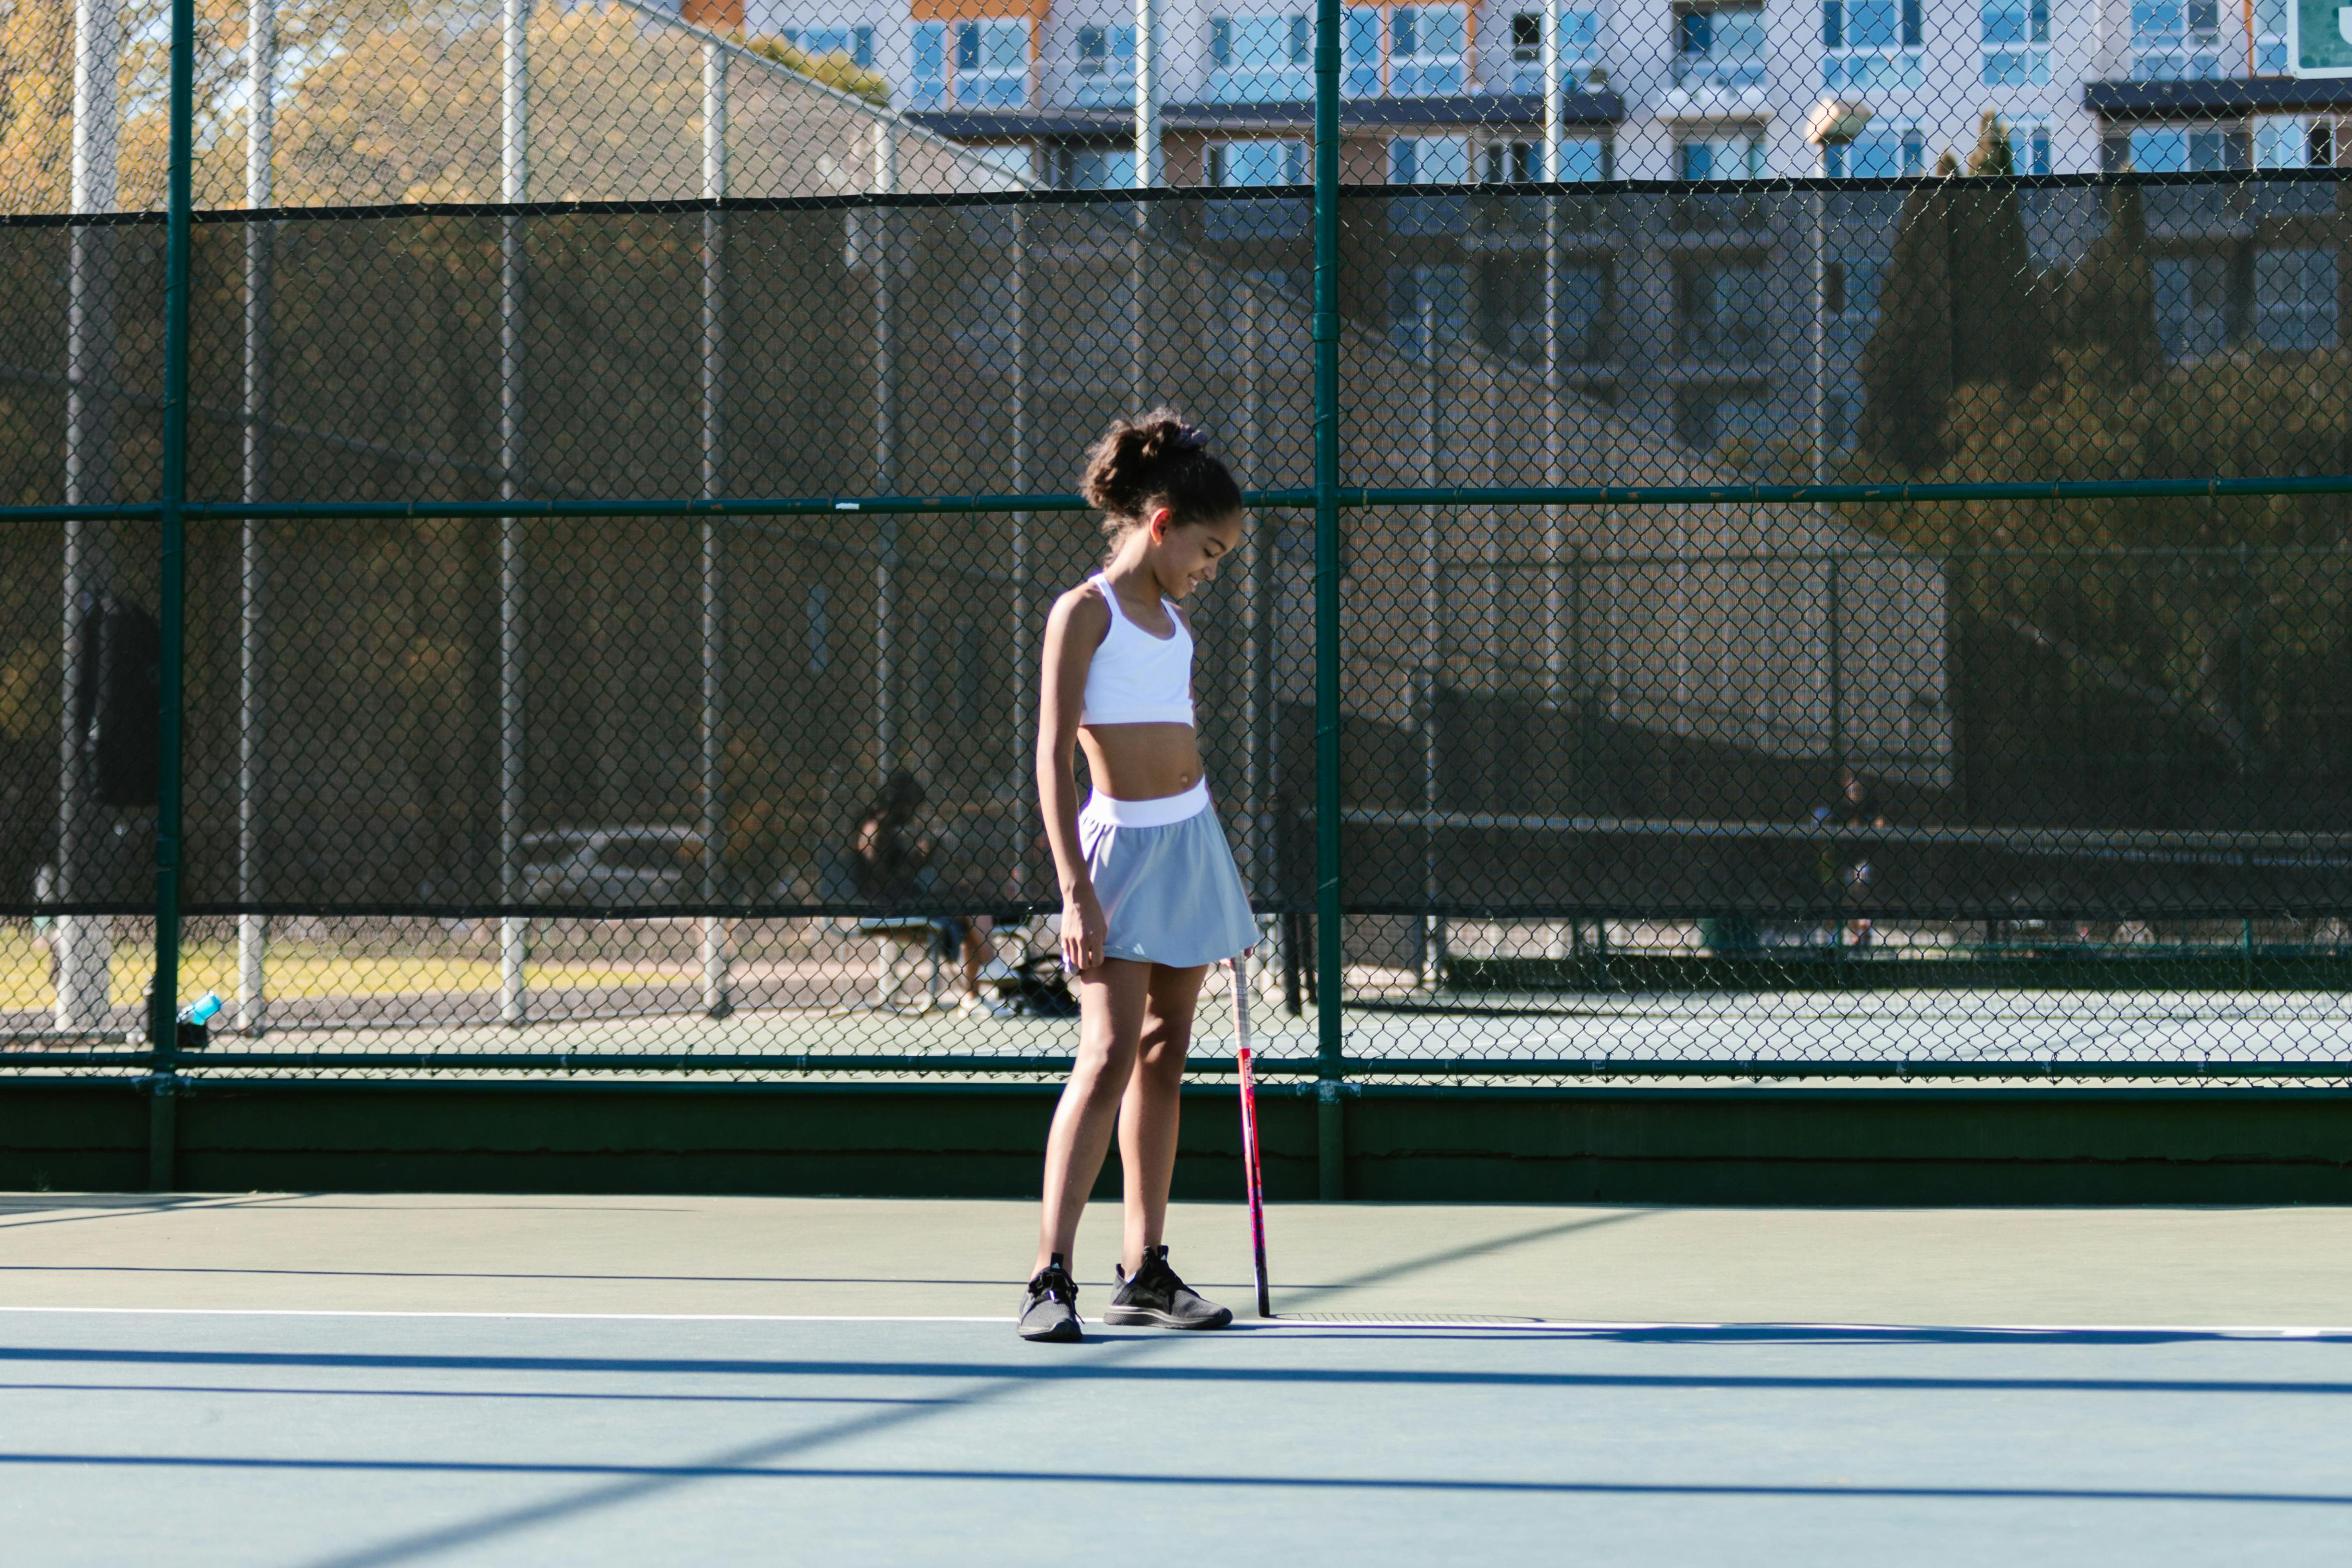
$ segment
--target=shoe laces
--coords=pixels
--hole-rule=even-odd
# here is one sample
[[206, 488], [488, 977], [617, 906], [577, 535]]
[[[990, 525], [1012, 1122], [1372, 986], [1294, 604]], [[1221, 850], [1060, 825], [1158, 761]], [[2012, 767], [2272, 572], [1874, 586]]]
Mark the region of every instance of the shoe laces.
[[1139, 1284], [1148, 1280], [1154, 1285], [1171, 1290], [1183, 1288], [1183, 1283], [1168, 1261], [1168, 1246], [1163, 1245], [1146, 1249], [1132, 1280]]
[[1030, 1281], [1028, 1290], [1031, 1296], [1052, 1300], [1074, 1306], [1077, 1292], [1075, 1281], [1065, 1268], [1058, 1263], [1050, 1263]]

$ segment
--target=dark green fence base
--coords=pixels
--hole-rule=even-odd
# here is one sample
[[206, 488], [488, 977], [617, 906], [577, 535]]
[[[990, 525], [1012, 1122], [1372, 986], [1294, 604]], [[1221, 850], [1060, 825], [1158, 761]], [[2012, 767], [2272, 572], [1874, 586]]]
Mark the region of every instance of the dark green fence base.
[[[1347, 1093], [1342, 1170], [1348, 1197], [1376, 1200], [1848, 1205], [2352, 1203], [2352, 1092], [2055, 1089], [1372, 1089]], [[195, 1084], [173, 1101], [171, 1177], [181, 1191], [304, 1190], [707, 1193], [1034, 1197], [1054, 1086], [217, 1082]], [[138, 1190], [149, 1185], [153, 1103], [142, 1084], [62, 1078], [0, 1085], [0, 1189]], [[1269, 1196], [1276, 1202], [1313, 1201], [1330, 1173], [1318, 1159], [1328, 1124], [1313, 1095], [1284, 1088], [1261, 1092]], [[1238, 1199], [1241, 1181], [1232, 1090], [1208, 1085], [1190, 1092], [1174, 1192], [1179, 1198]], [[1116, 1200], [1116, 1156], [1097, 1196]]]

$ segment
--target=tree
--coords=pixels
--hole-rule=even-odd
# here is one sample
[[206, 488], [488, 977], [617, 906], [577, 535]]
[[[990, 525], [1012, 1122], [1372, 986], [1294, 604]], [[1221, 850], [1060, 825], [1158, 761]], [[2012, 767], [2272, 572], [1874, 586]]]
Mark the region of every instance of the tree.
[[2126, 382], [2145, 382], [2162, 371], [2163, 353], [2156, 321], [2155, 292], [2143, 194], [2137, 185], [2123, 185], [2106, 192], [2108, 224], [2066, 281], [2064, 308], [2059, 319], [2060, 340], [2078, 350], [2101, 356], [2107, 371]]
[[1979, 141], [1968, 163], [1968, 176], [2000, 183], [1955, 188], [1951, 207], [1950, 269], [1952, 277], [1954, 383], [1997, 382], [2021, 393], [2040, 382], [2049, 370], [2049, 322], [2043, 289], [2032, 267], [2007, 128], [1990, 109], [1981, 115]]
[[1909, 471], [1928, 467], [1944, 456], [1943, 434], [1946, 408], [1955, 383], [1952, 255], [1953, 180], [1959, 171], [1948, 152], [1937, 162], [1934, 180], [1913, 187], [1904, 199], [1888, 270], [1879, 300], [1880, 319], [1861, 357], [1865, 400], [1859, 437], [1864, 449]]
[[1958, 436], [1949, 429], [1954, 397], [1966, 387], [1990, 386], [2021, 395], [2049, 373], [2050, 289], [2032, 267], [2007, 130], [1996, 113], [1987, 110], [1963, 180], [1958, 162], [1948, 151], [1937, 162], [1934, 183], [1915, 187], [1904, 203], [1880, 308], [1880, 322], [1862, 357], [1865, 400], [1861, 433], [1864, 447], [1904, 470], [1917, 472], [1948, 456]]
[[753, 52], [815, 82], [859, 96], [881, 108], [889, 106], [888, 78], [876, 69], [858, 66], [846, 52], [814, 54], [779, 38], [767, 37], [741, 37], [738, 39]]

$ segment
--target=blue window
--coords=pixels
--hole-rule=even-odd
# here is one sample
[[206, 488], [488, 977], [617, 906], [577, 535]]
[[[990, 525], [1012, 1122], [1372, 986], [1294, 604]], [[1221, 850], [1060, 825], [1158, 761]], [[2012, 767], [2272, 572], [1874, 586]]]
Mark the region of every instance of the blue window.
[[1825, 167], [1832, 177], [1887, 178], [1916, 175], [1925, 172], [1925, 137], [1919, 130], [1895, 125], [1873, 126], [1849, 146], [1825, 148]]
[[1766, 80], [1767, 29], [1761, 5], [1738, 5], [1683, 13], [1676, 17], [1675, 51], [1672, 63], [1673, 80], [1679, 87], [1742, 89], [1761, 87]]
[[946, 51], [946, 25], [939, 21], [919, 22], [914, 30], [912, 58], [913, 67], [912, 106], [919, 109], [940, 107], [945, 102], [947, 89]]
[[954, 94], [957, 104], [965, 107], [1020, 107], [1026, 102], [1029, 55], [1029, 24], [1021, 20], [961, 21], [955, 27]]
[[1822, 35], [1825, 53], [1822, 74], [1824, 86], [1832, 90], [1880, 91], [1923, 86], [1921, 0], [1823, 0]]
[[1058, 162], [1056, 183], [1062, 188], [1076, 190], [1127, 189], [1135, 186], [1136, 157], [1132, 150], [1065, 148]]
[[843, 56], [858, 67], [869, 68], [874, 65], [875, 29], [870, 26], [826, 26], [784, 29], [782, 35], [786, 42], [813, 56]]
[[[1468, 135], [1400, 136], [1390, 141], [1390, 183], [1393, 184], [1465, 184], [1472, 179], [1471, 145]], [[1467, 230], [1468, 201], [1462, 194], [1395, 198], [1390, 204], [1390, 224], [1394, 232], [1412, 234], [1450, 234]]]
[[[1307, 144], [1301, 141], [1254, 140], [1213, 143], [1206, 149], [1204, 162], [1205, 183], [1213, 187], [1233, 188], [1307, 183]], [[1203, 212], [1204, 231], [1210, 239], [1302, 238], [1307, 229], [1310, 209], [1304, 200], [1284, 199], [1218, 200], [1208, 202]]]
[[1460, 93], [1466, 88], [1467, 11], [1464, 5], [1398, 6], [1391, 15], [1391, 91], [1400, 96], [1436, 96]]
[[2131, 10], [2132, 75], [2137, 80], [2207, 79], [2221, 77], [2218, 0], [2133, 0]]
[[2053, 144], [2051, 132], [2045, 126], [2011, 126], [2010, 132], [2013, 172], [2021, 174], [2045, 175], [2053, 172]]
[[1311, 57], [1312, 22], [1305, 14], [1287, 15], [1218, 16], [1210, 18], [1211, 102], [1301, 102], [1312, 98]]
[[1243, 141], [1213, 144], [1207, 151], [1207, 184], [1217, 187], [1242, 187], [1306, 183], [1306, 142], [1295, 141]]
[[1123, 103], [1132, 96], [1136, 57], [1136, 29], [1131, 26], [1089, 26], [1077, 28], [1073, 68], [1076, 101], [1081, 106], [1097, 107]]
[[2143, 127], [2131, 130], [2127, 144], [2130, 167], [2139, 172], [2212, 172], [2244, 167], [2243, 141], [2227, 131], [2195, 131], [2168, 127]]
[[1822, 42], [1828, 48], [1916, 48], [1921, 47], [1923, 31], [1920, 0], [1823, 0]]
[[1342, 28], [1342, 92], [1350, 97], [1380, 97], [1384, 88], [1382, 53], [1385, 15], [1377, 8], [1349, 7], [1345, 11]]
[[[1521, 10], [1511, 15], [1511, 89], [1516, 92], [1541, 92], [1541, 68], [1544, 12]], [[1565, 77], [1578, 78], [1601, 57], [1601, 15], [1596, 9], [1564, 9], [1559, 13], [1561, 68]]]
[[1685, 141], [1677, 147], [1680, 178], [1686, 180], [1730, 180], [1763, 178], [1766, 172], [1765, 148], [1760, 136], [1750, 133]]

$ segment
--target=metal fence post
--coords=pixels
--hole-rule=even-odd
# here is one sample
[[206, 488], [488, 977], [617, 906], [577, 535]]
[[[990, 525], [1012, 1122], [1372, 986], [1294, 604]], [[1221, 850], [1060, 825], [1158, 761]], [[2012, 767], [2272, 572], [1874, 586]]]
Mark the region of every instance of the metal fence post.
[[[1439, 704], [1443, 672], [1444, 604], [1442, 513], [1436, 507], [1423, 507], [1420, 566], [1424, 645], [1419, 697], [1423, 771], [1423, 807], [1427, 815], [1423, 835], [1423, 904], [1420, 948], [1420, 986], [1433, 994], [1443, 988], [1444, 930], [1436, 910], [1440, 884], [1438, 831], [1435, 820], [1442, 800]], [[1424, 293], [1421, 302], [1421, 329], [1426, 361], [1423, 367], [1425, 437], [1422, 465], [1423, 484], [1433, 489], [1439, 482], [1443, 455], [1444, 364], [1440, 355], [1441, 320], [1433, 293]]]
[[[701, 729], [703, 902], [715, 904], [721, 897], [726, 830], [724, 695], [724, 543], [719, 517], [707, 514], [701, 523]], [[714, 204], [702, 214], [701, 372], [700, 376], [701, 495], [708, 501], [724, 493], [724, 214]], [[702, 45], [702, 179], [705, 202], [718, 204], [727, 195], [728, 55], [714, 40]], [[714, 1019], [731, 1012], [728, 921], [719, 913], [707, 912], [701, 925], [702, 1009]]]
[[[509, 516], [499, 518], [500, 598], [499, 612], [500, 773], [499, 800], [501, 904], [510, 907], [520, 896], [525, 741], [523, 631], [525, 584], [521, 518]], [[501, 219], [499, 423], [500, 497], [519, 497], [523, 440], [524, 265], [522, 219], [509, 212]], [[501, 33], [501, 201], [512, 206], [528, 200], [528, 30], [530, 0], [504, 0]], [[528, 921], [505, 914], [500, 920], [500, 1021], [520, 1027], [527, 1019]]]
[[1829, 558], [1825, 601], [1828, 720], [1835, 788], [1843, 792], [1844, 770], [1847, 763], [1846, 729], [1843, 699], [1843, 621], [1841, 591], [1843, 554], [1832, 550]]
[[[267, 1028], [267, 918], [249, 910], [261, 895], [259, 797], [263, 787], [263, 708], [266, 679], [262, 525], [250, 516], [241, 521], [240, 586], [237, 896], [237, 1023], [240, 1033], [257, 1038]], [[248, 504], [266, 500], [269, 483], [270, 365], [268, 328], [274, 225], [248, 218], [244, 234], [244, 320], [242, 496]], [[248, 89], [246, 204], [249, 213], [268, 208], [274, 199], [273, 174], [277, 0], [251, 0], [248, 9]]]
[[[119, 538], [114, 522], [70, 517], [64, 525], [60, 664], [61, 711], [56, 897], [68, 904], [120, 895], [118, 889], [100, 887], [105, 838], [105, 811], [95, 800], [85, 725], [97, 672], [86, 655], [84, 633], [113, 584]], [[115, 229], [101, 224], [76, 225], [70, 235], [66, 372], [67, 411], [64, 497], [68, 505], [112, 503], [117, 499], [114, 431], [117, 370]], [[121, 110], [119, 79], [124, 27], [116, 0], [76, 0], [70, 204], [74, 214], [107, 214], [117, 206]], [[58, 919], [54, 1021], [59, 1031], [88, 1032], [105, 1027], [110, 1016], [111, 925], [110, 915], [65, 915]]]
[[1341, 0], [1317, 0], [1314, 159], [1314, 402], [1316, 550], [1317, 905], [1318, 998], [1318, 1197], [1329, 1202], [1345, 1197], [1343, 972], [1340, 881], [1340, 583], [1339, 382], [1339, 95]]
[[186, 448], [193, 137], [194, 0], [172, 0], [171, 26], [160, 511], [158, 795], [154, 860], [155, 962], [148, 1023], [153, 1069], [149, 1159], [151, 1186], [167, 1190], [173, 1184], [181, 927], [181, 841], [183, 833]]
[[[1135, 0], [1136, 62], [1133, 115], [1134, 159], [1133, 186], [1146, 192], [1162, 183], [1164, 166], [1160, 118], [1162, 54], [1158, 0]], [[1145, 410], [1148, 394], [1148, 319], [1144, 302], [1152, 210], [1148, 203], [1138, 202], [1133, 212], [1128, 308], [1129, 324], [1129, 414], [1139, 417]]]
[[[1013, 681], [1015, 729], [1014, 777], [1019, 782], [1010, 859], [1010, 886], [1013, 898], [1024, 901], [1029, 894], [1028, 872], [1035, 833], [1034, 764], [1037, 715], [1037, 654], [1030, 623], [1031, 566], [1029, 557], [1032, 513], [1017, 509], [1012, 515]], [[1032, 464], [1029, 407], [1029, 265], [1026, 208], [1017, 206], [1012, 214], [1010, 318], [1012, 339], [1010, 414], [1012, 428], [1011, 486], [1013, 494], [1026, 494]]]
[[[874, 369], [876, 386], [874, 467], [877, 494], [890, 495], [896, 487], [897, 384], [894, 327], [897, 261], [893, 208], [879, 204], [870, 207], [876, 237]], [[896, 761], [896, 716], [893, 705], [894, 652], [892, 632], [896, 611], [897, 518], [887, 514], [877, 521], [878, 537], [875, 568], [876, 615], [875, 679], [877, 773], [887, 781]], [[887, 118], [877, 118], [873, 127], [873, 185], [877, 195], [895, 194], [898, 187], [898, 148], [895, 126]]]
[[[1543, 277], [1545, 321], [1544, 353], [1546, 484], [1558, 486], [1565, 481], [1563, 453], [1564, 382], [1560, 340], [1564, 314], [1559, 198], [1556, 192], [1546, 194]], [[1544, 706], [1547, 712], [1559, 711], [1565, 693], [1559, 557], [1564, 547], [1564, 515], [1560, 506], [1545, 507], [1542, 643], [1545, 674]], [[1545, 0], [1539, 47], [1543, 81], [1543, 180], [1555, 185], [1563, 180], [1565, 96], [1560, 42], [1562, 10], [1559, 0]]]

